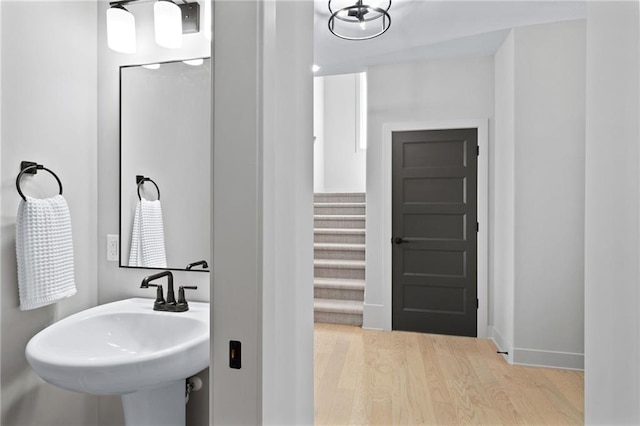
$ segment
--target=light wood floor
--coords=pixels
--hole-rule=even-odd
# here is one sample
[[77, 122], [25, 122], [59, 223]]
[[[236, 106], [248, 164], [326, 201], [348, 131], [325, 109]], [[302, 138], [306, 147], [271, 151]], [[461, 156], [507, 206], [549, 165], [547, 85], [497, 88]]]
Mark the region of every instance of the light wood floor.
[[445, 425], [474, 424], [492, 425], [505, 424], [566, 425], [583, 423], [583, 372], [508, 365], [497, 352], [492, 342], [481, 339], [399, 332], [384, 332], [365, 330], [356, 327], [325, 324], [315, 324], [315, 420], [317, 425], [374, 425], [432, 424]]

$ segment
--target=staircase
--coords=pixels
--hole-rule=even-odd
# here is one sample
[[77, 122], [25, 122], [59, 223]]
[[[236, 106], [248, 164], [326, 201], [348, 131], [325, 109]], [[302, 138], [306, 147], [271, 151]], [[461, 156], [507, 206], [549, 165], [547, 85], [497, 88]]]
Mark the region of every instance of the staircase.
[[314, 322], [344, 324], [361, 326], [364, 296], [365, 278], [365, 193], [316, 193], [314, 204]]

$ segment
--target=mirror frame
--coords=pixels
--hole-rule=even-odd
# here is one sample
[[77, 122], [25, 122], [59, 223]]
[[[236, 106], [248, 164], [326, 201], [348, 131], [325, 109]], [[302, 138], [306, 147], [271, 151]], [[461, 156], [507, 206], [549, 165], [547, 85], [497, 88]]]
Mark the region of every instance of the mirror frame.
[[119, 240], [118, 260], [119, 268], [149, 270], [165, 270], [174, 271], [197, 272], [202, 272], [207, 273], [211, 272], [211, 261], [207, 260], [209, 267], [206, 269], [192, 269], [168, 267], [164, 268], [152, 267], [144, 267], [123, 265], [122, 258], [122, 189], [123, 185], [122, 178], [122, 75], [123, 69], [137, 67], [141, 67], [146, 65], [157, 64], [163, 65], [164, 64], [180, 62], [190, 60], [205, 59], [212, 59], [211, 56], [169, 60], [158, 62], [153, 62], [138, 64], [119, 65], [118, 112], [118, 145], [119, 151], [118, 158], [119, 162], [118, 167], [118, 192], [119, 196], [118, 205], [119, 209], [118, 213], [119, 227], [119, 232], [118, 236]]

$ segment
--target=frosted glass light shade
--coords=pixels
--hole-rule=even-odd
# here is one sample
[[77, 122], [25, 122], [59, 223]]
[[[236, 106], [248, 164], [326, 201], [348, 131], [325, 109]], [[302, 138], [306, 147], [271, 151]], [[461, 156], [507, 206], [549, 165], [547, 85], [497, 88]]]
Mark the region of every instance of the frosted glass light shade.
[[179, 6], [171, 1], [161, 0], [154, 3], [154, 15], [155, 37], [156, 43], [162, 47], [171, 48], [180, 48], [182, 45], [182, 14]]
[[134, 16], [124, 8], [112, 7], [106, 11], [107, 27], [107, 37], [108, 47], [115, 51], [123, 53], [136, 53], [136, 43], [135, 20]]

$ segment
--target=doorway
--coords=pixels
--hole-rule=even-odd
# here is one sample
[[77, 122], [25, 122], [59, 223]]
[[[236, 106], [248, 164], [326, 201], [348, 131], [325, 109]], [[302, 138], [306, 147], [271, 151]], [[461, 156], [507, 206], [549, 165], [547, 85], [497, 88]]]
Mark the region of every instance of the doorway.
[[443, 129], [439, 130], [418, 130], [392, 132], [392, 329], [398, 330], [477, 337], [477, 166], [478, 145], [477, 129]]
[[488, 313], [488, 267], [489, 191], [489, 136], [487, 119], [458, 119], [452, 120], [383, 123], [382, 158], [382, 206], [380, 223], [382, 228], [381, 240], [380, 279], [380, 304], [376, 306], [370, 306], [365, 303], [365, 323], [369, 322], [375, 328], [386, 330], [392, 330], [392, 252], [394, 245], [391, 241], [393, 235], [392, 230], [392, 137], [395, 132], [459, 129], [475, 129], [477, 133], [477, 144], [479, 148], [479, 156], [477, 156], [477, 220], [479, 227], [477, 234], [477, 329], [476, 336], [480, 338], [489, 338]]

